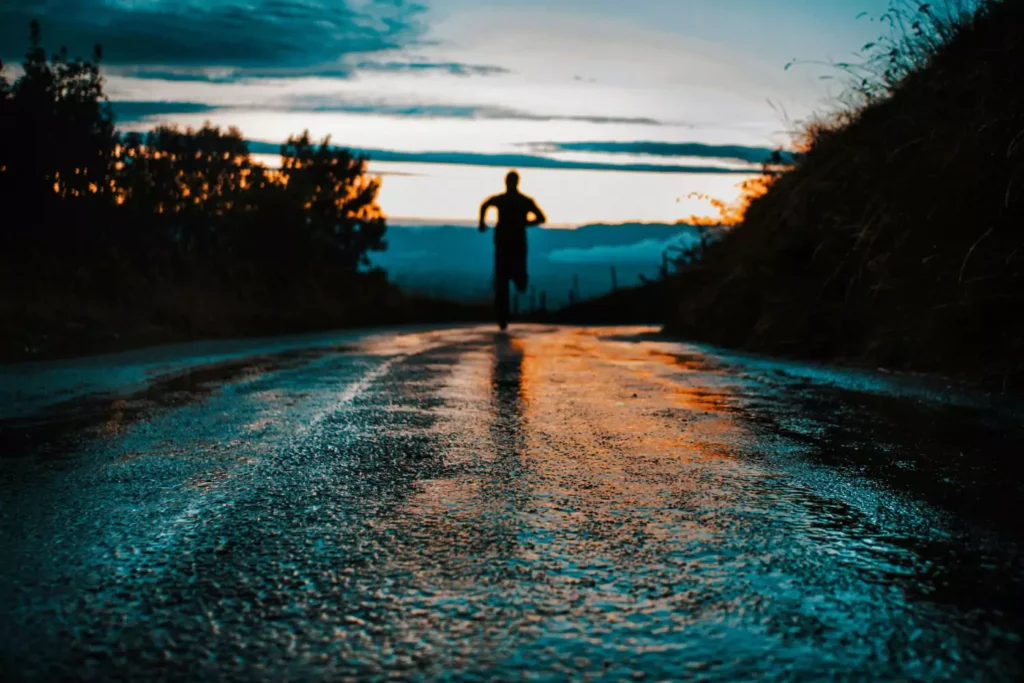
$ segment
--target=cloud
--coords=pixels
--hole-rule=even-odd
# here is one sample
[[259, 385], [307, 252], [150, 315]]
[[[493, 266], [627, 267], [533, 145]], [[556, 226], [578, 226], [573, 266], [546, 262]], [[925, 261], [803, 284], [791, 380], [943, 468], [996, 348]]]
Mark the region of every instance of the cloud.
[[370, 60], [360, 62], [355, 65], [355, 69], [362, 71], [391, 72], [404, 73], [433, 72], [442, 72], [457, 76], [485, 76], [502, 75], [511, 73], [508, 69], [494, 65], [485, 65], [469, 64], [458, 62], [431, 62], [409, 61], [374, 61]]
[[277, 78], [319, 78], [348, 79], [359, 71], [398, 73], [441, 73], [460, 77], [477, 76], [490, 76], [511, 73], [506, 69], [500, 66], [469, 64], [458, 62], [382, 61], [365, 60], [350, 64], [342, 59], [333, 63], [293, 67], [240, 67], [124, 66], [116, 66], [107, 70], [116, 75], [133, 78], [179, 82], [234, 83], [260, 79]]
[[[760, 164], [767, 160], [774, 150], [768, 148], [733, 145], [710, 145], [698, 143], [677, 143], [637, 141], [633, 142], [558, 142], [530, 143], [528, 146], [535, 151], [543, 153], [575, 152], [666, 157], [698, 157], [735, 160], [751, 163]], [[782, 162], [787, 163], [792, 161], [791, 155], [783, 153]]]
[[[618, 164], [561, 160], [535, 155], [513, 154], [494, 154], [440, 151], [436, 152], [415, 152], [347, 147], [351, 152], [368, 156], [371, 160], [381, 162], [429, 163], [491, 167], [578, 170], [602, 170], [661, 173], [743, 174], [750, 175], [750, 170], [708, 166], [653, 164]], [[266, 142], [253, 141], [249, 143], [252, 153], [279, 153], [280, 145]]]
[[[260, 111], [368, 114], [405, 118], [422, 118], [482, 120], [507, 120], [543, 122], [560, 121], [582, 122], [597, 124], [616, 124], [662, 126], [665, 122], [643, 117], [616, 117], [612, 116], [548, 114], [525, 111], [507, 107], [488, 105], [409, 104], [382, 102], [339, 102], [336, 97], [301, 96], [274, 103], [260, 105]], [[159, 102], [154, 102], [150, 111], [143, 116], [134, 116], [125, 120], [135, 121], [164, 114], [191, 113], [179, 108], [161, 110]], [[197, 111], [212, 111], [220, 109], [244, 109], [244, 107], [228, 107], [193, 103]], [[175, 80], [205, 80], [209, 82], [219, 82], [216, 73], [202, 79], [188, 76], [174, 77]], [[541, 149], [545, 144], [537, 146], [538, 151], [548, 151]], [[114, 102], [116, 111], [118, 103]], [[171, 103], [181, 105], [186, 103]]]
[[106, 72], [119, 76], [147, 80], [157, 80], [177, 82], [202, 82], [217, 83], [234, 82], [239, 72], [237, 69], [213, 68], [138, 67], [107, 67]]
[[174, 114], [191, 114], [208, 112], [218, 109], [213, 106], [201, 103], [174, 101], [113, 101], [111, 106], [117, 120], [123, 122], [132, 122], [144, 120], [154, 116]]
[[280, 68], [260, 67], [175, 67], [171, 66], [147, 67], [133, 67], [116, 66], [105, 69], [109, 73], [124, 77], [148, 80], [158, 80], [176, 82], [237, 83], [259, 79], [316, 77], [345, 79], [351, 77], [353, 71], [342, 63], [324, 66]]
[[232, 67], [240, 69], [284, 69], [330, 66], [346, 55], [368, 53], [407, 46], [423, 33], [419, 19], [424, 7], [414, 0], [152, 0], [145, 2], [97, 2], [93, 0], [6, 0], [0, 6], [0, 56], [16, 56], [22, 54], [27, 43], [29, 21], [36, 18], [42, 23], [44, 43], [49, 46], [67, 45], [73, 54], [88, 55], [96, 42], [104, 46], [105, 63], [118, 64], [194, 67]]
[[457, 118], [479, 120], [510, 120], [546, 122], [555, 121], [565, 121], [601, 124], [619, 124], [661, 126], [664, 122], [648, 117], [623, 117], [580, 114], [576, 115], [535, 113], [503, 106], [487, 105], [406, 104], [383, 102], [339, 102], [336, 97], [302, 96], [290, 100], [283, 108], [293, 111], [305, 111], [373, 114], [402, 117], [431, 118]]

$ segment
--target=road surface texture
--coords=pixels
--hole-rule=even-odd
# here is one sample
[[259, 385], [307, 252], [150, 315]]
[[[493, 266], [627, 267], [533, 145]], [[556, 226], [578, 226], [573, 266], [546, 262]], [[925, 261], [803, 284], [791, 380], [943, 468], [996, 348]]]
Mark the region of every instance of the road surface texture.
[[1020, 403], [950, 389], [944, 382], [765, 360], [659, 338], [652, 329], [522, 326], [505, 335], [484, 327], [388, 331], [304, 340], [193, 345], [55, 363], [0, 367], [0, 549], [0, 678], [6, 680], [223, 680], [326, 681], [391, 679], [492, 680], [747, 680], [751, 679], [1016, 680], [1022, 675], [1024, 483], [1020, 476], [1024, 428]]

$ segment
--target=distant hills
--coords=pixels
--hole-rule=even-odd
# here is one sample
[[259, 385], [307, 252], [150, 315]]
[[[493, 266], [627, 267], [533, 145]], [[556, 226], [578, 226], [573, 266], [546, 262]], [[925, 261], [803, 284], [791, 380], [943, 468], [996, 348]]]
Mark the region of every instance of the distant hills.
[[[575, 276], [578, 280], [580, 297], [589, 298], [612, 291], [612, 268], [620, 288], [639, 284], [641, 277], [657, 278], [664, 251], [693, 244], [698, 238], [694, 227], [686, 223], [670, 224], [631, 223], [614, 225], [597, 224], [571, 229], [531, 229], [529, 235], [529, 268], [532, 286], [538, 294], [544, 291], [549, 309], [567, 304]], [[492, 295], [493, 231], [481, 235], [475, 227], [449, 225], [390, 225], [387, 232], [388, 251], [372, 255], [373, 263], [387, 270], [391, 279], [405, 290], [465, 301], [488, 300]]]

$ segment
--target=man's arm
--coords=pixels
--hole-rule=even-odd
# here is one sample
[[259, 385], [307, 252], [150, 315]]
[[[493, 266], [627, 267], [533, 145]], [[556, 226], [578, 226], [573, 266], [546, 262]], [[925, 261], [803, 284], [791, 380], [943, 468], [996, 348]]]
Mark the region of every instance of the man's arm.
[[534, 219], [529, 221], [527, 225], [530, 226], [539, 226], [546, 222], [546, 217], [542, 211], [535, 202], [531, 201], [531, 207], [529, 213], [534, 214]]
[[494, 199], [494, 197], [490, 197], [480, 206], [479, 221], [479, 232], [485, 232], [487, 228], [486, 221], [486, 215], [488, 210], [492, 207], [496, 206]]

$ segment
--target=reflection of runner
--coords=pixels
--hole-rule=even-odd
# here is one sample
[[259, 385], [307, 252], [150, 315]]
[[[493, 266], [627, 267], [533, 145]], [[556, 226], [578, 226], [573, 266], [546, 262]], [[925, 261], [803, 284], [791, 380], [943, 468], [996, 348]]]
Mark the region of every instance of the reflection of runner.
[[519, 174], [512, 170], [506, 177], [506, 192], [489, 198], [481, 205], [479, 227], [481, 233], [488, 229], [485, 220], [488, 209], [495, 207], [499, 213], [495, 231], [495, 267], [494, 271], [495, 305], [499, 326], [503, 331], [508, 326], [509, 280], [513, 282], [520, 293], [526, 290], [528, 280], [526, 227], [541, 225], [547, 220], [533, 199], [518, 191]]

